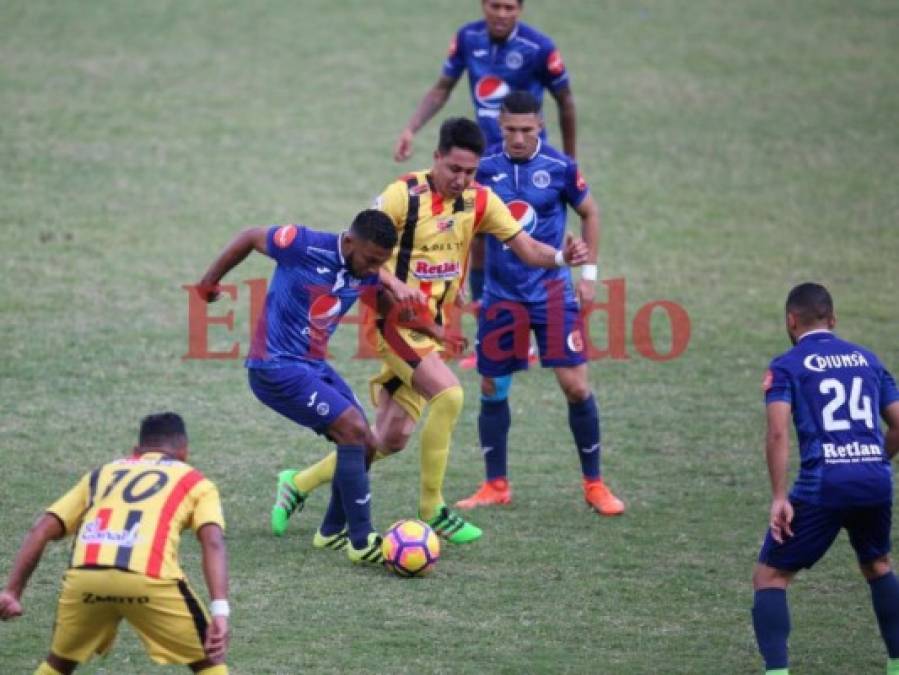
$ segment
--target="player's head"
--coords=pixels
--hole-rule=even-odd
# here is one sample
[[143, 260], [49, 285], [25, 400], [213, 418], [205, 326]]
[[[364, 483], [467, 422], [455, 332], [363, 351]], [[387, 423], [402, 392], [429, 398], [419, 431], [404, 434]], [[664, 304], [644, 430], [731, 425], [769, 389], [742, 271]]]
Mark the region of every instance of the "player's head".
[[366, 209], [357, 214], [343, 239], [342, 252], [350, 271], [355, 277], [360, 278], [376, 274], [378, 270], [389, 258], [397, 242], [397, 233], [393, 222], [384, 212], [373, 209]]
[[512, 33], [523, 10], [524, 0], [482, 0], [482, 8], [490, 37], [496, 40], [504, 40]]
[[444, 121], [440, 128], [438, 146], [434, 154], [434, 164], [431, 172], [437, 191], [446, 198], [455, 199], [469, 186], [473, 179], [485, 147], [484, 136], [477, 124], [471, 120], [463, 117], [454, 117]]
[[543, 127], [543, 121], [539, 103], [534, 95], [526, 91], [514, 91], [503, 99], [500, 111], [499, 124], [502, 132], [505, 151], [514, 159], [520, 160], [530, 158], [536, 150], [539, 143], [539, 137]]
[[134, 451], [139, 454], [146, 452], [162, 452], [182, 461], [186, 459], [188, 452], [188, 438], [184, 422], [180, 415], [173, 412], [165, 412], [146, 416], [141, 422], [138, 444]]
[[836, 322], [832, 298], [827, 289], [822, 285], [810, 282], [796, 285], [788, 295], [785, 305], [786, 325], [791, 341], [795, 344], [801, 335], [811, 330], [820, 329], [832, 329]]

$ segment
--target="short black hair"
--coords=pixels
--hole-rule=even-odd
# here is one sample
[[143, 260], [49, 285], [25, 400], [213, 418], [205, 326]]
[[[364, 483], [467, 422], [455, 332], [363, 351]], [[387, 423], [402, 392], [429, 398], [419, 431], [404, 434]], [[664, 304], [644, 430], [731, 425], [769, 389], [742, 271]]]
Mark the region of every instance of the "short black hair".
[[466, 117], [452, 117], [444, 121], [441, 125], [439, 133], [438, 150], [441, 154], [445, 154], [455, 147], [471, 151], [479, 156], [483, 154], [485, 147], [485, 141], [483, 133], [476, 123]]
[[396, 246], [398, 238], [395, 226], [390, 217], [380, 210], [372, 209], [366, 209], [357, 214], [350, 227], [351, 232], [361, 240], [369, 241], [385, 249], [390, 250]]
[[813, 282], [806, 282], [796, 286], [790, 291], [786, 301], [785, 309], [789, 313], [795, 314], [803, 325], [810, 325], [821, 322], [833, 317], [834, 310], [832, 297], [824, 286]]
[[139, 436], [139, 445], [146, 447], [160, 447], [164, 446], [175, 447], [181, 447], [187, 440], [187, 434], [184, 422], [179, 414], [172, 412], [164, 412], [145, 416], [141, 422]]
[[501, 106], [501, 112], [509, 114], [540, 114], [541, 111], [540, 104], [536, 97], [528, 91], [516, 90], [507, 95], [503, 100]]

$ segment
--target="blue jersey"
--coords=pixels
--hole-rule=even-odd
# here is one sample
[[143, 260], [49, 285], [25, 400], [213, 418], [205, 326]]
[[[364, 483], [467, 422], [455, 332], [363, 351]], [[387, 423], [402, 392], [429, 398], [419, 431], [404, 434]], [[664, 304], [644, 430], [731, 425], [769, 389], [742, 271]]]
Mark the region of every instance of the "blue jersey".
[[341, 235], [315, 231], [300, 225], [288, 225], [281, 227], [271, 227], [267, 234], [267, 251], [277, 264], [269, 285], [263, 314], [259, 319], [246, 365], [252, 368], [276, 368], [304, 361], [322, 361], [327, 353], [327, 343], [343, 315], [347, 313], [365, 287], [373, 289], [379, 283], [377, 274], [360, 280], [353, 276], [340, 250]]
[[519, 22], [506, 40], [498, 43], [490, 38], [485, 20], [465, 24], [457, 32], [451, 42], [448, 56], [443, 67], [443, 74], [454, 79], [460, 78], [464, 70], [468, 69], [470, 91], [478, 122], [486, 137], [488, 145], [501, 142], [502, 138], [498, 123], [500, 105], [505, 96], [516, 90], [526, 90], [542, 102], [543, 90], [548, 89], [554, 93], [569, 85], [569, 77], [560, 54], [550, 38], [525, 24]]
[[[567, 206], [577, 208], [589, 193], [589, 187], [581, 176], [575, 161], [541, 141], [531, 159], [520, 161], [512, 160], [499, 145], [490, 148], [481, 160], [477, 174], [477, 182], [490, 187], [501, 199], [530, 236], [555, 248], [561, 248], [565, 235]], [[542, 303], [547, 300], [547, 284], [563, 283], [566, 303], [575, 301], [569, 268], [544, 269], [526, 265], [504, 244], [494, 237], [488, 237], [485, 270], [484, 302], [488, 304], [497, 300], [509, 300], [519, 302]]]
[[772, 361], [764, 381], [766, 403], [783, 401], [791, 404], [800, 450], [800, 471], [790, 493], [791, 498], [830, 508], [876, 505], [892, 500], [892, 478], [890, 461], [885, 451], [879, 417], [882, 410], [899, 398], [894, 379], [872, 352], [838, 337], [830, 331], [814, 331], [803, 336], [795, 347]]

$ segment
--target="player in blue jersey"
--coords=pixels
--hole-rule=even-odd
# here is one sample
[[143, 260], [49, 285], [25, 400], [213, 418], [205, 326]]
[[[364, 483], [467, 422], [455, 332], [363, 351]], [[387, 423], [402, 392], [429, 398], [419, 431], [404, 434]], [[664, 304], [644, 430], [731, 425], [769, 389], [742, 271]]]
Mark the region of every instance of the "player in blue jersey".
[[216, 300], [218, 282], [254, 250], [275, 259], [276, 266], [246, 364], [251, 389], [261, 402], [302, 426], [326, 436], [337, 445], [337, 462], [331, 500], [321, 528], [315, 533], [314, 544], [319, 547], [344, 548], [353, 562], [381, 563], [380, 538], [372, 527], [367, 462], [374, 445], [362, 405], [338, 373], [325, 360], [327, 345], [341, 318], [361, 295], [374, 303], [379, 269], [389, 258], [398, 238], [392, 221], [379, 210], [360, 211], [348, 231], [338, 234], [319, 232], [300, 225], [247, 229], [235, 237], [212, 264], [199, 284], [200, 292], [208, 301]]
[[474, 495], [457, 503], [460, 508], [510, 503], [511, 495], [507, 472], [507, 440], [511, 422], [508, 394], [513, 373], [528, 368], [528, 347], [530, 330], [535, 334], [543, 368], [552, 368], [567, 402], [569, 423], [580, 460], [585, 501], [601, 515], [619, 515], [625, 507], [602, 480], [600, 468], [601, 443], [598, 408], [589, 384], [582, 325], [578, 302], [587, 303], [594, 300], [600, 220], [598, 206], [573, 160], [541, 140], [543, 124], [538, 100], [528, 91], [511, 93], [502, 103], [500, 119], [504, 142], [489, 149], [480, 162], [476, 181], [489, 186], [503, 200], [528, 234], [538, 241], [558, 248], [566, 236], [566, 214], [569, 206], [581, 216], [582, 234], [590, 253], [576, 289], [567, 268], [544, 269], [527, 266], [496, 238], [488, 237], [485, 293], [478, 319], [477, 363], [482, 379], [481, 408], [478, 423], [480, 440], [485, 460], [487, 479]]
[[[754, 600], [752, 615], [758, 645], [769, 673], [788, 673], [787, 640], [791, 628], [785, 590], [798, 571], [813, 566], [831, 546], [841, 529], [846, 528], [861, 571], [869, 585], [874, 611], [889, 655], [887, 673], [899, 673], [899, 583], [891, 568], [892, 474], [890, 460], [899, 449], [899, 391], [892, 376], [871, 351], [839, 338], [833, 331], [835, 320], [831, 296], [823, 286], [806, 282], [792, 289], [786, 301], [786, 328], [794, 347], [772, 361], [763, 382], [767, 412], [766, 457], [772, 488], [769, 528], [753, 574]], [[790, 416], [797, 432], [801, 468], [788, 496], [787, 491]], [[877, 416], [883, 417], [889, 429], [884, 437]]]
[[[527, 90], [541, 102], [544, 90], [548, 90], [558, 104], [563, 148], [570, 157], [576, 157], [576, 111], [569, 76], [560, 53], [551, 38], [519, 20], [523, 10], [524, 0], [482, 0], [483, 19], [463, 25], [454, 35], [439, 79], [424, 95], [395, 144], [394, 157], [399, 162], [411, 157], [414, 134], [443, 107], [464, 71], [468, 71], [469, 87], [477, 121], [485, 136], [488, 146], [503, 142], [499, 121], [500, 103], [513, 90]], [[483, 237], [478, 236], [472, 246], [469, 279], [473, 301], [480, 301], [484, 282], [483, 260], [484, 250]], [[463, 359], [462, 368], [474, 367], [472, 359]], [[546, 138], [545, 129], [541, 128], [541, 137]]]

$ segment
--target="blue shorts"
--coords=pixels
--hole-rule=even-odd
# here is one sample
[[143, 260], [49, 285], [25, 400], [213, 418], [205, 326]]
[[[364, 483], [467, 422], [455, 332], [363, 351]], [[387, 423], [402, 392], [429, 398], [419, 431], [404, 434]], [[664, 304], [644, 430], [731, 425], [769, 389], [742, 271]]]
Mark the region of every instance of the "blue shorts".
[[349, 407], [353, 406], [365, 417], [363, 408], [349, 386], [331, 366], [325, 362], [301, 363], [275, 368], [248, 368], [248, 378], [251, 390], [262, 403], [291, 420], [324, 436], [328, 427]]
[[535, 334], [542, 367], [573, 367], [586, 362], [583, 326], [578, 305], [573, 301], [557, 307], [549, 306], [545, 303], [518, 303], [510, 301], [495, 301], [481, 307], [478, 317], [477, 342], [476, 346], [478, 372], [485, 377], [500, 377], [528, 368], [528, 355], [530, 343], [530, 330]]
[[790, 500], [794, 508], [794, 516], [792, 524], [793, 536], [784, 540], [784, 544], [778, 544], [773, 538], [769, 529], [759, 554], [758, 561], [774, 568], [791, 571], [812, 567], [822, 557], [832, 544], [842, 528], [846, 528], [851, 543], [859, 563], [868, 563], [891, 552], [890, 538], [892, 506], [890, 502], [874, 506], [835, 509], [817, 506], [806, 502]]

